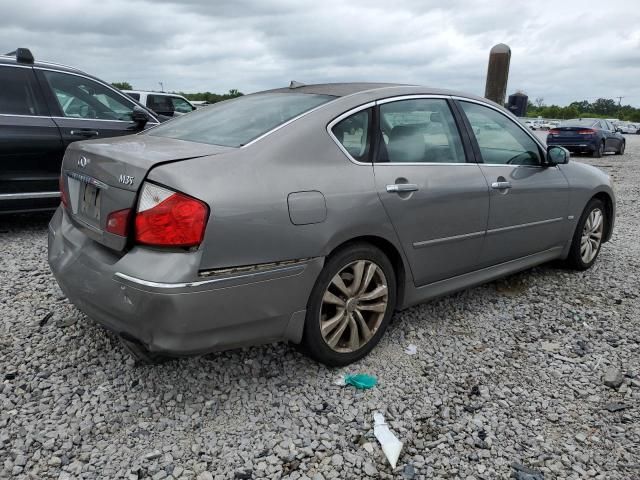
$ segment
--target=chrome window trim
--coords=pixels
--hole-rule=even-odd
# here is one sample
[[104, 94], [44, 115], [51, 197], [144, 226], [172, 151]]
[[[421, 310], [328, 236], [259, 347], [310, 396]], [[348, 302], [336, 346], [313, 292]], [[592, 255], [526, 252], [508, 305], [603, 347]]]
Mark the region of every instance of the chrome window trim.
[[399, 165], [406, 166], [473, 166], [477, 167], [479, 164], [472, 162], [377, 162], [379, 163], [374, 162], [375, 167], [384, 166], [388, 166], [390, 167]]
[[348, 110], [332, 120], [327, 125], [326, 130], [330, 137], [338, 147], [347, 157], [351, 162], [357, 165], [365, 165], [369, 166], [373, 165], [373, 162], [362, 162], [355, 160], [333, 133], [332, 130], [335, 125], [346, 118], [367, 109], [375, 106], [376, 102], [374, 100], [366, 103]]
[[334, 97], [333, 99], [326, 102], [317, 106], [298, 115], [266, 132], [247, 143], [238, 148], [245, 148], [250, 146], [266, 137], [279, 130], [287, 126], [301, 118], [314, 112], [322, 108], [336, 100], [341, 97]]
[[0, 200], [11, 200], [30, 199], [51, 198], [55, 198], [60, 197], [60, 192], [48, 191], [50, 192], [32, 192], [20, 193], [0, 194]]
[[[129, 97], [103, 81], [84, 74], [59, 70], [54, 68], [47, 68], [36, 66], [32, 69], [43, 71], [49, 71], [61, 74], [65, 74], [77, 76], [100, 84], [126, 100], [133, 107], [140, 105], [130, 97]], [[79, 119], [77, 120], [106, 121], [113, 121], [127, 123], [131, 123], [133, 122], [118, 120], [96, 119]], [[52, 116], [52, 118], [70, 119], [77, 119], [73, 117], [64, 117]], [[158, 119], [152, 114], [151, 119], [155, 121], [152, 123], [160, 123]], [[147, 114], [151, 112], [147, 110]], [[143, 107], [146, 109], [149, 107]]]
[[[517, 126], [524, 132], [541, 148], [543, 152], [546, 152], [546, 147], [535, 135], [531, 134], [530, 129], [521, 124], [519, 121], [515, 121], [511, 118], [503, 111], [500, 108], [485, 102], [465, 97], [457, 96], [450, 97], [455, 100], [461, 101], [465, 101], [471, 103], [477, 104], [491, 109], [497, 112], [513, 123]], [[463, 110], [462, 114], [467, 115]], [[501, 165], [507, 165], [505, 164], [498, 164]]]
[[12, 117], [33, 118], [52, 118], [51, 116], [47, 115], [32, 115], [14, 114], [0, 113], [0, 116], [7, 117]]
[[407, 94], [393, 97], [387, 97], [383, 99], [376, 100], [375, 104], [379, 105], [392, 102], [399, 101], [417, 99], [450, 99], [451, 97], [450, 95], [436, 94]]

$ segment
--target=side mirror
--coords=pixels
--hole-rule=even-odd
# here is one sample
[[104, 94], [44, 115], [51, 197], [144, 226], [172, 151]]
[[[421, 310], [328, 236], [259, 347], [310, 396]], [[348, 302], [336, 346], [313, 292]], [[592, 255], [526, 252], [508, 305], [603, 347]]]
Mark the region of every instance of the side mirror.
[[570, 156], [570, 152], [566, 148], [558, 146], [549, 146], [547, 149], [547, 166], [554, 166], [560, 164], [568, 164]]
[[132, 121], [135, 122], [140, 129], [143, 129], [146, 124], [149, 120], [149, 116], [146, 110], [141, 107], [137, 105], [133, 107], [132, 117]]

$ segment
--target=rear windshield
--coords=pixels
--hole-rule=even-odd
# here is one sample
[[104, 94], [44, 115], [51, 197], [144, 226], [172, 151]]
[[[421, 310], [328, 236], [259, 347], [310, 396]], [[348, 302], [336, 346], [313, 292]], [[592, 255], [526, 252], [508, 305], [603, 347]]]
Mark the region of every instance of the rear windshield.
[[559, 126], [562, 127], [595, 127], [599, 120], [589, 119], [573, 119], [561, 122]]
[[231, 147], [239, 147], [297, 116], [335, 98], [334, 96], [296, 93], [264, 93], [244, 96], [200, 109], [187, 115], [176, 118], [149, 131], [149, 135]]

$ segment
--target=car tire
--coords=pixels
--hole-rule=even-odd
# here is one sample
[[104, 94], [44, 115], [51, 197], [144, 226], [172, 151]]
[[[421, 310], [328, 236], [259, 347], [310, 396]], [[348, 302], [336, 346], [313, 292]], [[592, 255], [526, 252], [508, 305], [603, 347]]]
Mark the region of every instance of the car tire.
[[624, 140], [621, 144], [620, 148], [614, 153], [617, 155], [623, 155], [625, 150], [626, 143]]
[[388, 257], [378, 248], [368, 243], [354, 243], [338, 250], [328, 258], [312, 290], [307, 306], [305, 325], [301, 347], [302, 351], [315, 360], [331, 367], [345, 366], [366, 356], [379, 342], [385, 331], [395, 310], [397, 289], [394, 269]]
[[166, 356], [150, 351], [139, 343], [127, 339], [121, 336], [119, 338], [121, 343], [124, 348], [139, 364], [148, 365], [160, 364], [166, 362], [171, 359]]
[[596, 150], [594, 150], [592, 154], [593, 158], [600, 158], [603, 156], [605, 148], [605, 144], [604, 141], [602, 141]]
[[[607, 223], [607, 212], [603, 201], [594, 197], [589, 202], [583, 212], [579, 220], [575, 230], [567, 261], [570, 267], [576, 270], [585, 270], [591, 267], [595, 262], [599, 254], [604, 236]], [[599, 211], [599, 224], [595, 225], [594, 218], [598, 218]], [[585, 245], [589, 242], [589, 246]]]

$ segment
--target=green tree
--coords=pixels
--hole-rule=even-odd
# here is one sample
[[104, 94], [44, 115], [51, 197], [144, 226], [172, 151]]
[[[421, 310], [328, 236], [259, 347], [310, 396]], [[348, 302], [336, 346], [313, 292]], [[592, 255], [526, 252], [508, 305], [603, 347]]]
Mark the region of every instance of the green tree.
[[112, 86], [121, 90], [132, 90], [132, 88], [131, 84], [125, 81], [121, 82], [112, 82], [111, 84]]
[[609, 99], [599, 98], [592, 104], [591, 109], [592, 112], [600, 115], [611, 116], [615, 115], [617, 113], [618, 107], [613, 99]]

